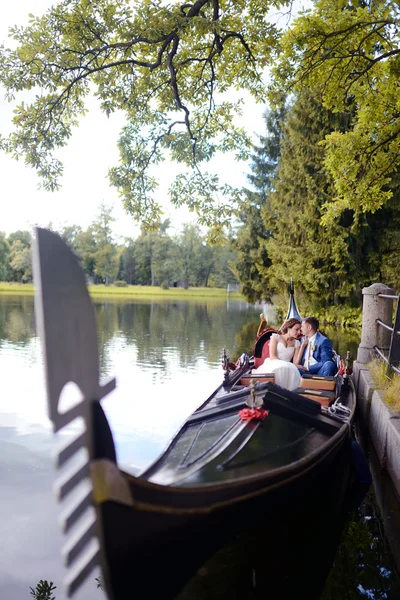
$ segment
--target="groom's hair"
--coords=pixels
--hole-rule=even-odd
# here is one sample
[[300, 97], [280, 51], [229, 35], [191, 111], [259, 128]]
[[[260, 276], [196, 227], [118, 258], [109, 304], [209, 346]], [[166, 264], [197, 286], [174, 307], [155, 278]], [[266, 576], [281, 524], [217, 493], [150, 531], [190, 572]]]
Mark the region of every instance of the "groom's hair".
[[316, 331], [319, 329], [319, 320], [315, 317], [311, 316], [303, 319], [303, 323], [304, 322], [308, 324]]

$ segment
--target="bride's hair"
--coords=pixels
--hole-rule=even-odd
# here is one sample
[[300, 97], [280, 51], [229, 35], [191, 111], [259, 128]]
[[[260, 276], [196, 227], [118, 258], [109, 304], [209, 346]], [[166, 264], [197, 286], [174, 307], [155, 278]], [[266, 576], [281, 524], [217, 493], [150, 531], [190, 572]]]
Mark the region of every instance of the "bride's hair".
[[296, 318], [291, 318], [286, 321], [285, 321], [280, 330], [281, 333], [286, 334], [290, 328], [291, 328], [297, 324], [300, 324], [301, 326], [301, 321]]

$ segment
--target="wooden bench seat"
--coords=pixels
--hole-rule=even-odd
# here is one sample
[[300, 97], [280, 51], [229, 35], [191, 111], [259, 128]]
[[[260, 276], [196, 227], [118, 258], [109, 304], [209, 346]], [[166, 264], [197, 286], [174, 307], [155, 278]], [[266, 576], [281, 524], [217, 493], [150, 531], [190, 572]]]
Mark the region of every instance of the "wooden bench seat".
[[239, 383], [240, 385], [249, 386], [252, 380], [255, 384], [257, 382], [261, 384], [262, 383], [270, 382], [274, 383], [275, 381], [275, 377], [273, 373], [257, 374], [256, 373], [252, 374], [248, 373], [250, 374], [245, 375], [240, 379]]

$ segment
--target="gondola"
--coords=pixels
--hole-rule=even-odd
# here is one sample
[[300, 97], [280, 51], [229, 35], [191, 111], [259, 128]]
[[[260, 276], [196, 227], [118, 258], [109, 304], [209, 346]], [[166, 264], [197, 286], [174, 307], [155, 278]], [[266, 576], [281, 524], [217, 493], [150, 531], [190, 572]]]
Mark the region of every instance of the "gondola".
[[[68, 570], [66, 588], [71, 596], [97, 564], [101, 563], [103, 584], [111, 600], [148, 597], [167, 600], [179, 597], [204, 563], [239, 537], [266, 526], [264, 542], [268, 560], [263, 562], [262, 575], [273, 580], [279, 561], [288, 556], [288, 547], [283, 542], [290, 533], [288, 524], [301, 516], [317, 532], [328, 531], [333, 513], [344, 507], [350, 475], [351, 429], [356, 403], [353, 385], [346, 373], [335, 378], [335, 398], [327, 407], [301, 394], [289, 392], [274, 384], [272, 377], [260, 383], [252, 381], [251, 374], [254, 358], [242, 360], [234, 371], [226, 373], [220, 386], [183, 424], [160, 457], [140, 475], [133, 476], [119, 469], [112, 433], [100, 402], [115, 386], [114, 379], [100, 385], [94, 311], [87, 290], [83, 274], [73, 253], [56, 233], [37, 227], [33, 259], [36, 300], [36, 318], [44, 352], [49, 415], [56, 433], [61, 431], [76, 418], [84, 419], [84, 431], [66, 441], [57, 453], [57, 467], [61, 470], [57, 488], [58, 497], [63, 506], [63, 530], [67, 537], [64, 555]], [[64, 386], [72, 380], [82, 392], [82, 401], [64, 413], [59, 410], [59, 399]], [[289, 543], [301, 555], [309, 541], [298, 536]], [[82, 448], [86, 449], [86, 457], [79, 463]], [[284, 583], [282, 579], [279, 585], [283, 595]]]

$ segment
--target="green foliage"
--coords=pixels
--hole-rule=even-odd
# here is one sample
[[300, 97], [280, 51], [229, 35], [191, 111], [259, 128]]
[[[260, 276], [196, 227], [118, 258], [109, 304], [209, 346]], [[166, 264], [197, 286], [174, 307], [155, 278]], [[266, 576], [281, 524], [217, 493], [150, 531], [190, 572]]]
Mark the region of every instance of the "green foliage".
[[[161, 223], [158, 231], [148, 233], [144, 229], [137, 239], [127, 238], [123, 245], [117, 245], [111, 226], [113, 219], [111, 207], [101, 205], [98, 216], [85, 232], [80, 226], [71, 225], [62, 229], [60, 235], [73, 249], [90, 283], [108, 285], [114, 282], [117, 288], [133, 285], [150, 286], [162, 286], [165, 290], [171, 286], [226, 287], [227, 283], [237, 283], [230, 266], [230, 261], [234, 262], [235, 254], [227, 245], [211, 246], [202, 232], [195, 225], [184, 225], [181, 233], [172, 237], [167, 234], [170, 223], [168, 219]], [[4, 280], [23, 283], [31, 281], [31, 260], [30, 237], [29, 232], [15, 232], [7, 238], [0, 231], [0, 274]], [[5, 292], [12, 292], [11, 286], [5, 286]]]
[[227, 288], [228, 284], [237, 283], [237, 280], [235, 274], [235, 269], [238, 259], [238, 253], [232, 247], [233, 236], [231, 233], [226, 243], [212, 247], [213, 255], [213, 267], [209, 275], [208, 284], [216, 287]]
[[305, 291], [310, 297], [308, 302], [320, 307], [352, 301], [356, 268], [354, 257], [349, 251], [349, 230], [335, 222], [328, 228], [321, 225], [322, 207], [332, 193], [333, 183], [324, 167], [324, 150], [318, 143], [335, 127], [343, 127], [343, 115], [334, 115], [328, 111], [308, 92], [302, 90], [288, 110], [283, 129], [283, 139], [281, 143], [281, 156], [275, 182], [275, 190], [270, 196], [270, 205], [263, 208], [263, 219], [273, 232], [266, 245], [271, 266], [267, 265], [262, 269], [270, 280], [273, 289], [286, 292], [286, 287], [292, 275], [297, 291]]
[[244, 190], [245, 200], [241, 205], [240, 218], [242, 224], [231, 242], [237, 253], [237, 258], [234, 268], [234, 272], [243, 285], [243, 292], [249, 301], [253, 301], [262, 299], [269, 300], [271, 296], [270, 289], [270, 279], [266, 268], [271, 265], [267, 249], [267, 241], [272, 235], [271, 228], [264, 222], [261, 211], [270, 210], [270, 195], [274, 188], [274, 180], [280, 155], [282, 132], [282, 124], [286, 111], [285, 106], [274, 111], [265, 111], [264, 118], [267, 132], [266, 136], [259, 136], [259, 145], [254, 146], [250, 166], [251, 171], [248, 175], [248, 180], [253, 188]]
[[55, 600], [55, 596], [52, 595], [52, 592], [57, 588], [53, 584], [53, 582], [49, 582], [46, 580], [40, 580], [35, 589], [30, 586], [30, 595], [36, 600]]
[[384, 399], [394, 411], [400, 411], [400, 377], [397, 373], [390, 369], [389, 372], [385, 363], [381, 360], [375, 359], [367, 365], [372, 375], [378, 389], [382, 390]]
[[9, 242], [6, 238], [6, 235], [2, 232], [0, 232], [0, 281], [4, 281], [8, 280], [10, 267], [9, 265], [10, 251], [10, 246]]
[[21, 242], [24, 247], [30, 247], [31, 245], [31, 235], [29, 231], [24, 231], [18, 230], [18, 231], [11, 233], [8, 238], [8, 243], [9, 241], [10, 246], [17, 240]]
[[83, 231], [77, 235], [75, 249], [78, 256], [81, 260], [83, 270], [87, 276], [94, 279], [95, 277], [95, 265], [96, 263], [95, 258], [97, 247], [92, 227], [90, 227], [85, 231]]
[[[28, 27], [15, 27], [10, 30], [16, 49], [0, 48], [0, 80], [10, 101], [14, 103], [14, 132], [0, 139], [0, 146], [17, 158], [23, 156], [26, 162], [37, 170], [46, 189], [53, 190], [59, 188], [62, 165], [56, 155], [58, 149], [66, 145], [79, 121], [86, 113], [86, 99], [92, 89], [105, 115], [121, 110], [127, 119], [119, 140], [120, 163], [109, 172], [111, 184], [118, 188], [126, 210], [153, 230], [160, 218], [161, 210], [154, 197], [157, 181], [151, 169], [167, 158], [187, 168], [172, 185], [171, 200], [178, 206], [184, 202], [197, 211], [204, 224], [212, 224], [215, 237], [234, 211], [230, 202], [236, 191], [203, 168], [218, 151], [233, 153], [240, 161], [248, 157], [249, 137], [235, 121], [241, 113], [241, 101], [232, 101], [234, 91], [244, 89], [259, 101], [263, 98], [262, 72], [271, 59], [278, 42], [278, 29], [265, 18], [269, 8], [284, 6], [282, 1], [241, 0], [233, 4], [224, 0], [199, 0], [191, 4], [122, 0], [117, 4], [111, 0], [61, 0], [41, 17], [31, 16]], [[31, 101], [27, 92], [40, 91]], [[16, 94], [24, 100], [15, 104]]]
[[399, 97], [399, 7], [397, 2], [382, 0], [364, 3], [354, 2], [345, 3], [328, 0], [319, 0], [312, 9], [302, 14], [288, 31], [282, 42], [280, 60], [277, 64], [272, 95], [283, 88], [307, 89], [315, 97], [321, 99], [325, 107], [335, 112], [347, 112], [350, 106], [356, 107], [354, 114], [354, 126], [345, 132], [339, 130], [328, 133], [323, 141], [325, 152], [325, 165], [333, 179], [335, 188], [332, 197], [326, 199], [322, 221], [328, 225], [347, 209], [353, 209], [356, 216], [367, 211], [374, 212], [383, 206], [393, 195], [392, 185], [396, 181], [400, 160], [400, 114], [398, 109]]
[[319, 319], [320, 323], [326, 325], [339, 325], [343, 327], [361, 327], [362, 323], [362, 308], [343, 306], [333, 306], [328, 309], [325, 309], [314, 311], [315, 316]]
[[32, 281], [32, 269], [31, 246], [31, 238], [29, 232], [25, 232], [17, 231], [9, 236], [8, 241], [10, 246], [9, 257], [9, 266], [11, 270], [11, 274], [9, 274], [9, 278], [15, 281], [26, 283]]
[[377, 211], [360, 214], [353, 210], [347, 210], [335, 219], [324, 223], [325, 206], [334, 196], [334, 182], [325, 165], [325, 151], [321, 143], [333, 130], [344, 132], [352, 127], [352, 112], [336, 113], [326, 109], [317, 98], [307, 90], [302, 90], [292, 98], [292, 103], [281, 115], [278, 121], [272, 121], [267, 125], [271, 135], [264, 138], [264, 156], [261, 147], [256, 149], [257, 161], [253, 162], [252, 178], [259, 191], [249, 194], [249, 203], [243, 219], [246, 224], [239, 230], [235, 244], [239, 257], [234, 270], [243, 284], [243, 291], [249, 300], [274, 297], [274, 303], [280, 305], [279, 296], [283, 296], [282, 316], [286, 311], [287, 287], [290, 277], [294, 279], [297, 299], [308, 314], [316, 314], [324, 323], [359, 324], [360, 320], [361, 288], [375, 281], [383, 281], [393, 285], [400, 282], [396, 266], [400, 248], [400, 235], [399, 185], [393, 186], [393, 199]]
[[95, 250], [92, 256], [94, 263], [94, 273], [107, 285], [117, 277], [119, 262], [119, 258], [117, 249], [113, 239], [111, 224], [115, 220], [112, 216], [112, 208], [101, 204], [98, 217], [91, 226], [91, 230], [95, 244]]
[[127, 284], [132, 284], [136, 282], [136, 262], [135, 247], [135, 243], [133, 239], [130, 238], [125, 240], [125, 246], [121, 249], [120, 258], [119, 278], [127, 282]]

